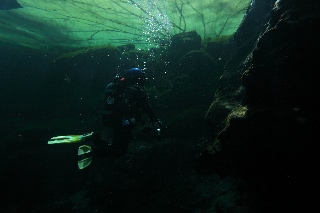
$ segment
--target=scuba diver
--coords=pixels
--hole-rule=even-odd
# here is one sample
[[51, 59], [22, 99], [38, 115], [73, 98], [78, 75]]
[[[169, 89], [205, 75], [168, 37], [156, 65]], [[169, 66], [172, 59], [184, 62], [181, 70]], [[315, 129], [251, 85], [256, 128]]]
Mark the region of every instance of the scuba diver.
[[80, 170], [90, 165], [93, 157], [97, 157], [101, 158], [106, 157], [116, 157], [125, 154], [128, 148], [130, 141], [133, 138], [132, 131], [138, 123], [143, 123], [142, 117], [145, 113], [149, 117], [150, 129], [155, 136], [159, 138], [161, 133], [162, 123], [156, 116], [151, 106], [146, 92], [144, 88], [144, 84], [146, 80], [146, 75], [140, 68], [131, 68], [125, 73], [123, 77], [119, 75], [115, 76], [113, 81], [106, 86], [105, 93], [105, 104], [102, 116], [103, 123], [106, 129], [104, 138], [100, 132], [93, 132], [82, 135], [59, 136], [51, 138], [48, 142], [48, 144], [64, 143], [74, 143], [86, 141], [92, 141], [94, 146], [83, 145], [78, 148], [78, 166]]
[[107, 131], [107, 141], [101, 139], [100, 133], [95, 133], [93, 136], [93, 151], [96, 155], [101, 157], [106, 156], [118, 156], [126, 153], [130, 140], [132, 137], [132, 131], [138, 123], [143, 123], [142, 118], [142, 114], [147, 114], [150, 122], [157, 136], [160, 136], [161, 127], [162, 125], [160, 120], [158, 120], [149, 102], [149, 99], [145, 90], [144, 89], [144, 84], [146, 80], [146, 75], [138, 68], [132, 68], [127, 71], [123, 77], [116, 75], [113, 82], [109, 83], [106, 87], [105, 94], [105, 105], [102, 117], [104, 126], [106, 126], [109, 131]]

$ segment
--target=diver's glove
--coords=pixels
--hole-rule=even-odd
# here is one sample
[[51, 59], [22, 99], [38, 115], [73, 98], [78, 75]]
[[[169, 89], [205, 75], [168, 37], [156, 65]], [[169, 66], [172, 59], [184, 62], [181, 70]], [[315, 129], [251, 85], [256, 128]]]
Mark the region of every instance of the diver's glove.
[[128, 127], [129, 125], [130, 127], [130, 121], [128, 120], [122, 120], [122, 126]]
[[162, 125], [163, 126], [161, 121], [159, 120], [156, 121], [152, 123], [151, 124], [150, 126], [152, 130], [154, 135], [159, 139], [161, 138], [162, 129]]
[[122, 126], [126, 127], [130, 127], [135, 126], [136, 122], [136, 119], [135, 118], [132, 118], [128, 119], [123, 119], [122, 122]]

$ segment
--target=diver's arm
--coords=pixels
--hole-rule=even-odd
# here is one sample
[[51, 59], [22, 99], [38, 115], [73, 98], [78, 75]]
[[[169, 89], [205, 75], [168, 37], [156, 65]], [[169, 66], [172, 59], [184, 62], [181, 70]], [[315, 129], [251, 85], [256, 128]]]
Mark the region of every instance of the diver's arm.
[[146, 91], [145, 90], [141, 88], [140, 93], [141, 91], [140, 98], [141, 96], [141, 100], [143, 104], [144, 111], [148, 116], [150, 120], [150, 122], [153, 122], [151, 123], [158, 121], [157, 117], [150, 103], [149, 98], [147, 95]]
[[145, 111], [148, 116], [149, 116], [150, 122], [154, 122], [158, 121], [157, 116], [156, 116], [154, 111], [149, 101], [149, 98], [147, 98], [144, 105], [145, 107]]

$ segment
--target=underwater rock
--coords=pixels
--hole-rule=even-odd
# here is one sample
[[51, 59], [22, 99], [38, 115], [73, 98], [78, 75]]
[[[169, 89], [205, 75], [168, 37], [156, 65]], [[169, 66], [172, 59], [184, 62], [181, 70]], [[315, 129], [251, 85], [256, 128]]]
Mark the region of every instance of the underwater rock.
[[[217, 89], [220, 74], [215, 61], [213, 59], [209, 54], [202, 50], [193, 50], [184, 55], [177, 61], [176, 66], [176, 73], [177, 75], [173, 83], [176, 87], [175, 90], [179, 97], [176, 97], [176, 101], [181, 98], [181, 103], [185, 103], [189, 102], [189, 107], [194, 106], [198, 106], [203, 104], [207, 105], [211, 99], [213, 91]], [[191, 102], [187, 100], [192, 100], [192, 104]], [[184, 95], [188, 93], [188, 96]]]
[[172, 37], [171, 42], [170, 48], [182, 48], [188, 51], [198, 49], [201, 47], [201, 38], [199, 34], [195, 31], [191, 31], [189, 32], [185, 32], [177, 34], [176, 34]]
[[13, 9], [22, 8], [22, 6], [16, 1], [18, 0], [0, 0], [0, 10], [9, 10]]
[[223, 54], [224, 46], [225, 46], [224, 43], [211, 41], [206, 43], [206, 49], [205, 47], [206, 52], [207, 52], [212, 56], [214, 60], [219, 60], [219, 59], [222, 55]]
[[213, 140], [222, 129], [222, 127], [225, 117], [236, 107], [241, 104], [244, 98], [244, 90], [241, 79], [242, 74], [250, 65], [248, 62], [251, 56], [251, 54], [261, 33], [265, 31], [268, 22], [270, 18], [270, 14], [275, 0], [257, 0], [252, 2], [251, 6], [248, 9], [245, 17], [234, 36], [225, 43], [207, 42], [206, 50], [216, 61], [217, 69], [222, 71], [220, 74], [219, 87], [215, 93], [213, 101], [206, 114], [206, 120], [209, 125], [210, 131], [213, 136]]
[[182, 56], [187, 53], [193, 50], [199, 50], [201, 47], [201, 37], [196, 31], [193, 31], [189, 32], [185, 32], [174, 35], [171, 39], [171, 44], [168, 49], [168, 58], [173, 61], [174, 61]]
[[[295, 0], [277, 1], [271, 14], [269, 23], [259, 38], [255, 48], [246, 63], [249, 68], [242, 74], [242, 82], [245, 89], [244, 97], [241, 104], [247, 107], [246, 113], [242, 116], [229, 119], [224, 128], [217, 137], [218, 146], [219, 150], [210, 152], [209, 148], [199, 157], [200, 169], [207, 171], [221, 171], [227, 174], [237, 174], [245, 178], [251, 188], [256, 200], [254, 208], [259, 212], [271, 212], [298, 211], [306, 208], [311, 209], [314, 204], [311, 190], [318, 181], [318, 176], [314, 169], [319, 161], [318, 153], [315, 148], [319, 140], [319, 135], [314, 128], [317, 124], [319, 119], [319, 93], [320, 89], [318, 72], [315, 70], [319, 67], [318, 54], [320, 30], [319, 2], [310, 1], [302, 3]], [[235, 112], [234, 109], [229, 115]]]
[[118, 46], [117, 47], [122, 53], [128, 51], [135, 50], [135, 45], [133, 44], [128, 44], [124, 45]]
[[[117, 47], [111, 46], [105, 46], [101, 47], [97, 47], [88, 49], [84, 49], [64, 54], [59, 57], [52, 62], [48, 73], [47, 74], [46, 88], [48, 91], [47, 96], [52, 98], [48, 102], [52, 102], [52, 107], [57, 103], [65, 103], [63, 106], [59, 105], [59, 107], [53, 107], [60, 115], [73, 113], [76, 111], [69, 109], [74, 109], [78, 106], [87, 107], [87, 110], [81, 110], [83, 111], [87, 111], [97, 106], [99, 98], [96, 94], [101, 94], [107, 82], [113, 78], [117, 72], [117, 67], [120, 63], [120, 58], [121, 52]], [[83, 97], [91, 97], [90, 99]], [[56, 95], [58, 94], [65, 94], [63, 95]]]
[[173, 70], [174, 70], [171, 80], [170, 87], [162, 97], [169, 109], [173, 109], [172, 114], [168, 120], [169, 124], [168, 129], [168, 133], [177, 136], [182, 137], [197, 137], [206, 131], [206, 127], [203, 121], [203, 113], [210, 102], [213, 95], [213, 91], [218, 87], [219, 74], [215, 62], [209, 54], [202, 50], [193, 50], [182, 56], [176, 63]]
[[295, 8], [294, 4], [291, 5], [278, 3], [273, 11], [273, 15], [268, 28], [265, 33], [261, 36], [252, 56], [252, 64], [248, 70], [243, 74], [242, 79], [246, 89], [246, 95], [248, 104], [273, 107], [292, 108], [298, 106], [301, 108], [310, 108], [314, 103], [314, 98], [313, 91], [318, 91], [319, 87], [315, 80], [318, 76], [316, 70], [319, 65], [318, 60], [319, 54], [317, 53], [320, 45], [319, 39], [320, 31], [315, 29], [319, 29], [320, 25], [319, 18], [315, 11], [309, 10], [307, 15], [301, 13], [303, 9], [296, 11], [294, 10], [290, 11], [290, 7]]

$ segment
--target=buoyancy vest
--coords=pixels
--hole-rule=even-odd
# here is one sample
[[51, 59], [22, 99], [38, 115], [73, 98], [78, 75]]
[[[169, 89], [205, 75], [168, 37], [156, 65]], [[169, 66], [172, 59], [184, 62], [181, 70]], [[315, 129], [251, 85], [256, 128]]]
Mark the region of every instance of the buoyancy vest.
[[129, 119], [133, 117], [138, 120], [142, 113], [147, 113], [152, 121], [156, 119], [156, 118], [148, 100], [147, 95], [143, 88], [137, 85], [133, 85], [127, 84], [126, 79], [116, 75], [113, 82], [108, 84], [105, 89], [105, 100], [103, 117], [104, 125], [107, 126], [114, 126], [123, 119]]

